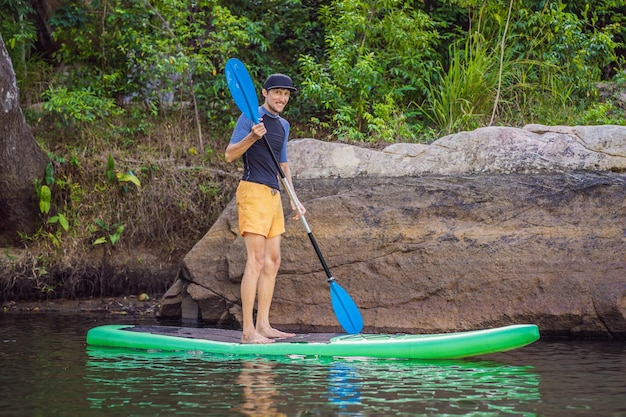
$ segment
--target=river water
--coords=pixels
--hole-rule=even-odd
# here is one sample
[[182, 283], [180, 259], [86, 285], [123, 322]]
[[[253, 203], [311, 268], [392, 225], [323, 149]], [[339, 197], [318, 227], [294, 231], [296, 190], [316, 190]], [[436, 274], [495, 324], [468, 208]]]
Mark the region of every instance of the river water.
[[380, 360], [286, 357], [242, 357], [193, 353], [165, 353], [85, 347], [85, 334], [93, 326], [116, 323], [156, 324], [153, 318], [10, 313], [0, 314], [0, 416], [14, 417], [179, 416], [593, 416], [626, 416], [626, 343], [622, 341], [586, 341], [542, 340], [518, 350], [468, 360], [438, 361]]

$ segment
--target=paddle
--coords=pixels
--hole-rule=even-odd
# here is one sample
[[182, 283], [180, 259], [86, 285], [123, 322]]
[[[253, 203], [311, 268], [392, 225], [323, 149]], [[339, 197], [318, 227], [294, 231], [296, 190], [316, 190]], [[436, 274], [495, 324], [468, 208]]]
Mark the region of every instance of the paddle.
[[[265, 135], [263, 139], [269, 149], [280, 176], [283, 186], [297, 209], [305, 229], [319, 259], [327, 276], [327, 280], [330, 285], [331, 301], [334, 312], [339, 323], [346, 332], [351, 334], [360, 333], [363, 327], [363, 320], [358, 308], [346, 290], [340, 286], [332, 275], [324, 259], [307, 221], [301, 211], [296, 196], [285, 175]], [[258, 97], [252, 80], [244, 64], [236, 58], [230, 58], [226, 64], [226, 78], [232, 96], [240, 111], [256, 124], [258, 123]]]

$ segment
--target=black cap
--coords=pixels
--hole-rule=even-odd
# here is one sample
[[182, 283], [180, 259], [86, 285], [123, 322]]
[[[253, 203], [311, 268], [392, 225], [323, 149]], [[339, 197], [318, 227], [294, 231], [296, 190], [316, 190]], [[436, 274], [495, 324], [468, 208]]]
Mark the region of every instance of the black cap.
[[290, 77], [286, 75], [282, 74], [271, 74], [266, 80], [263, 88], [266, 90], [277, 89], [277, 88], [290, 90], [292, 92], [297, 92], [297, 88], [293, 87], [293, 83]]

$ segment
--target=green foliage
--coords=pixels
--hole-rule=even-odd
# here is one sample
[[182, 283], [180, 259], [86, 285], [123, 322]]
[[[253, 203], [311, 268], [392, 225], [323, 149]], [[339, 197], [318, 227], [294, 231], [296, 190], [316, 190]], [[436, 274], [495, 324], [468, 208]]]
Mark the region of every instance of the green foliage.
[[58, 87], [47, 91], [45, 95], [46, 101], [43, 106], [44, 110], [59, 116], [63, 122], [67, 125], [79, 123], [92, 123], [98, 119], [102, 119], [108, 116], [121, 114], [123, 110], [117, 106], [114, 100], [110, 98], [103, 98], [97, 95], [89, 89], [70, 91], [64, 87]]
[[[314, 114], [310, 121], [317, 126], [331, 128], [336, 138], [352, 140], [414, 140], [425, 125], [434, 127], [442, 134], [471, 129], [491, 123], [521, 125], [529, 122], [562, 123], [568, 120], [572, 112], [577, 113], [581, 102], [592, 100], [605, 68], [618, 60], [616, 53], [620, 31], [618, 24], [599, 18], [601, 11], [583, 4], [573, 13], [561, 2], [537, 3], [505, 0], [477, 1], [451, 1], [448, 6], [438, 3], [432, 15], [449, 31], [435, 32], [436, 25], [432, 19], [424, 18], [403, 1], [352, 1], [331, 2], [320, 8], [320, 19], [325, 24], [326, 46], [324, 60], [303, 54], [300, 59], [303, 98], [326, 112]], [[442, 39], [446, 39], [451, 47], [439, 55], [435, 52]], [[604, 16], [614, 3], [605, 2]], [[390, 105], [397, 107], [395, 112], [383, 111]], [[507, 13], [510, 5], [513, 13], [510, 19]], [[619, 13], [609, 15], [614, 19]]]
[[138, 188], [142, 187], [140, 181], [135, 174], [131, 171], [125, 172], [127, 173], [116, 172], [115, 163], [114, 158], [109, 154], [107, 162], [105, 173], [106, 180], [110, 183], [117, 183], [122, 185], [122, 188], [126, 193], [127, 189], [125, 183], [130, 183], [134, 184]]
[[37, 31], [33, 20], [31, 20], [34, 10], [29, 2], [25, 0], [0, 0], [0, 32], [13, 63], [13, 66], [19, 86], [28, 75], [27, 64], [31, 52], [37, 39]]
[[46, 165], [45, 172], [45, 184], [50, 185], [54, 184], [55, 179], [54, 174], [54, 167], [51, 161]]
[[115, 182], [116, 178], [115, 167], [115, 163], [114, 159], [112, 155], [109, 155], [107, 161], [106, 169], [105, 172], [105, 176], [108, 182], [111, 183]]
[[489, 107], [495, 96], [497, 81], [495, 68], [497, 62], [487, 43], [477, 34], [466, 41], [464, 45], [452, 45], [450, 52], [450, 61], [447, 70], [440, 65], [438, 71], [428, 84], [428, 97], [421, 109], [426, 117], [445, 135], [460, 130], [470, 130], [479, 126], [489, 111]]
[[108, 226], [105, 222], [100, 219], [95, 221], [99, 227], [107, 236], [102, 236], [94, 240], [93, 245], [97, 245], [104, 244], [108, 242], [113, 246], [118, 242], [125, 228], [125, 224], [115, 224]]
[[66, 69], [52, 79], [33, 50], [37, 36], [30, 3], [23, 0], [0, 0], [0, 27], [16, 67], [21, 86], [28, 85], [27, 100], [32, 103], [34, 92], [46, 89], [44, 110], [57, 116], [65, 126], [85, 126], [121, 112], [118, 106], [140, 101], [145, 107], [131, 107], [133, 125], [113, 126], [103, 134], [132, 147], [151, 126], [145, 119], [176, 108], [171, 103], [186, 103], [212, 127], [229, 125], [236, 115], [222, 72], [225, 61], [235, 55], [244, 60], [258, 84], [271, 72], [288, 72], [303, 92], [292, 100], [286, 116], [295, 121], [294, 132], [331, 132], [336, 139], [364, 141], [423, 141], [433, 128], [442, 133], [471, 128], [490, 123], [520, 125], [533, 121], [557, 123], [571, 120], [583, 107], [595, 105], [597, 82], [619, 72], [626, 30], [622, 0], [562, 1], [522, 0], [437, 0], [417, 3], [404, 0], [272, 0], [261, 2], [213, 0], [127, 0], [66, 1], [58, 8], [48, 22], [59, 47], [55, 61]]
[[11, 59], [22, 103], [29, 105], [40, 101], [40, 95], [46, 89], [48, 80], [52, 71], [50, 66], [44, 59], [41, 54], [35, 47], [38, 40], [38, 31], [34, 20], [35, 12], [31, 2], [26, 0], [0, 0], [0, 33]]
[[3, 35], [3, 39], [9, 51], [19, 49], [25, 49], [25, 47], [31, 47], [37, 39], [37, 35], [33, 21], [28, 20], [30, 15], [35, 11], [28, 1], [20, 0], [0, 0], [0, 31]]
[[[128, 171], [127, 173], [119, 173], [116, 175], [118, 182], [123, 183], [131, 183], [135, 185], [136, 187], [140, 188], [141, 186], [140, 180], [138, 179], [132, 171]], [[126, 188], [123, 189], [126, 191]]]
[[48, 214], [50, 210], [51, 206], [51, 191], [48, 185], [44, 184], [37, 188], [37, 193], [39, 201], [39, 207], [42, 214]]
[[199, 186], [201, 193], [211, 198], [213, 198], [219, 195], [220, 191], [219, 185], [213, 182], [212, 182], [208, 184], [200, 184]]
[[588, 3], [581, 12], [582, 16], [566, 11], [566, 5], [560, 2], [551, 2], [540, 13], [532, 13], [527, 9], [521, 9], [515, 29], [519, 35], [520, 46], [524, 48], [526, 56], [530, 59], [544, 62], [553, 73], [559, 89], [571, 90], [576, 98], [585, 98], [595, 88], [595, 84], [601, 80], [603, 68], [617, 60], [615, 50], [619, 45], [613, 40], [618, 27], [612, 24], [601, 27], [597, 27], [598, 19], [596, 12], [589, 9]]
[[71, 74], [68, 82], [88, 91], [103, 99], [113, 98], [123, 101], [140, 101], [165, 104], [195, 98], [194, 102], [207, 107], [210, 119], [226, 110], [225, 81], [216, 76], [227, 59], [241, 47], [251, 43], [264, 43], [256, 26], [246, 18], [235, 16], [217, 0], [201, 0], [193, 3], [183, 0], [168, 0], [149, 2], [143, 0], [117, 1], [111, 2], [72, 2], [59, 9], [51, 21], [56, 39], [62, 45], [56, 56], [59, 62], [76, 65], [82, 69]]
[[[452, 1], [468, 10], [468, 31], [461, 33], [466, 46], [465, 50], [455, 47], [450, 49], [448, 65], [442, 64], [434, 77], [429, 81], [427, 98], [421, 107], [425, 115], [443, 133], [449, 133], [462, 129], [471, 129], [492, 123], [518, 125], [534, 122], [549, 124], [566, 124], [573, 121], [572, 115], [579, 114], [581, 105], [592, 105], [603, 70], [618, 59], [616, 55], [618, 26], [613, 24], [600, 24], [597, 13], [587, 5], [578, 10], [580, 15], [567, 11], [567, 6], [561, 2], [550, 2], [543, 5], [513, 1], [512, 18], [508, 21], [505, 13], [511, 1], [493, 0], [488, 2], [466, 1]], [[492, 112], [497, 117], [492, 122], [483, 116]], [[500, 69], [494, 64], [502, 59], [502, 74], [495, 73]], [[499, 95], [499, 102], [495, 103], [496, 90]]]
[[[43, 221], [49, 225], [59, 225], [64, 232], [69, 232], [70, 228], [70, 224], [65, 214], [58, 210], [57, 204], [54, 204], [52, 188], [64, 187], [66, 185], [65, 181], [56, 179], [54, 166], [54, 162], [66, 162], [63, 158], [56, 157], [50, 153], [51, 161], [46, 165], [44, 178], [45, 184], [41, 184], [37, 179], [35, 182], [35, 188], [39, 204], [40, 213], [43, 215]], [[23, 239], [27, 239], [36, 240], [41, 238], [48, 239], [56, 247], [60, 247], [61, 243], [60, 236], [60, 231], [48, 230], [42, 226], [32, 237], [22, 236]], [[53, 208], [56, 214], [50, 215]]]
[[[300, 69], [303, 75], [302, 94], [305, 100], [313, 100], [322, 108], [337, 112], [330, 118], [337, 137], [354, 140], [393, 140], [397, 137], [386, 130], [380, 130], [381, 106], [398, 103], [414, 103], [420, 101], [424, 76], [433, 68], [436, 57], [433, 47], [439, 39], [433, 23], [425, 13], [414, 9], [405, 1], [371, 1], [350, 0], [346, 1], [334, 1], [320, 8], [320, 19], [324, 23], [326, 32], [326, 50], [325, 59], [319, 60], [310, 55], [303, 55], [300, 59]], [[394, 117], [396, 122], [406, 120], [406, 116]]]
[[626, 111], [622, 108], [617, 107], [613, 104], [609, 102], [604, 103], [595, 103], [579, 115], [574, 122], [575, 125], [626, 125]]
[[[72, 169], [81, 168], [77, 157], [73, 157], [68, 161], [64, 158], [60, 158], [50, 153], [49, 156], [51, 160], [47, 165], [45, 171], [45, 184], [41, 184], [36, 180], [35, 187], [39, 201], [40, 211], [44, 217], [44, 226], [36, 232], [34, 236], [22, 236], [22, 238], [35, 241], [42, 238], [48, 240], [56, 247], [60, 247], [61, 243], [62, 232], [67, 233], [71, 231], [70, 224], [67, 213], [71, 213], [75, 217], [78, 206], [83, 204], [84, 191], [80, 185], [72, 181], [70, 172], [66, 171], [61, 179], [56, 177], [55, 164]], [[130, 170], [124, 173], [116, 172], [115, 159], [109, 155], [104, 173], [108, 184], [117, 184], [123, 192], [128, 192], [127, 184], [134, 184], [137, 188], [141, 187], [140, 179]], [[101, 236], [94, 241], [93, 245], [109, 242], [112, 246], [116, 244], [125, 228], [124, 224], [120, 222], [109, 226], [103, 221], [99, 219], [95, 222], [101, 232], [106, 232], [105, 236]], [[106, 192], [108, 187], [101, 187], [98, 192]], [[46, 227], [46, 225], [54, 226], [54, 228]]]
[[56, 224], [56, 223], [60, 224], [63, 229], [66, 232], [70, 231], [69, 230], [69, 222], [66, 217], [63, 213], [59, 213], [57, 216], [53, 216], [48, 219], [48, 223], [52, 224]]

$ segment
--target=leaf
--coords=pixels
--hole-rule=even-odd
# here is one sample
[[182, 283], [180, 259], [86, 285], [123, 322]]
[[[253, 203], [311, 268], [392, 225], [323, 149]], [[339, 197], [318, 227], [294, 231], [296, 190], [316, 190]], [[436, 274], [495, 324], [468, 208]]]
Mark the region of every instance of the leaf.
[[125, 228], [125, 225], [121, 225], [117, 227], [115, 234], [110, 235], [109, 238], [111, 242], [112, 245], [116, 245], [114, 244], [120, 239], [121, 235]]
[[134, 184], [139, 188], [141, 187], [140, 180], [131, 172], [127, 172], [129, 173], [123, 174], [118, 173], [117, 176], [118, 182], [130, 182]]
[[51, 192], [50, 188], [46, 185], [42, 185], [41, 188], [40, 195], [40, 199], [39, 203], [40, 211], [45, 214], [48, 214], [49, 211], [51, 206]]
[[55, 247], [60, 247], [60, 242], [58, 238], [53, 234], [52, 233], [48, 233], [48, 238], [51, 240]]
[[54, 168], [52, 162], [48, 162], [45, 169], [45, 181], [47, 185], [53, 185], [55, 181], [54, 172]]
[[65, 215], [61, 213], [59, 213], [58, 216], [59, 222], [60, 224], [67, 233], [69, 230], [69, 223]]
[[97, 239], [93, 242], [93, 245], [97, 245], [102, 244], [107, 242], [107, 241], [105, 237], [101, 237]]
[[113, 158], [110, 154], [108, 157], [107, 165], [105, 173], [108, 182], [114, 182], [116, 177], [115, 172], [115, 163]]

